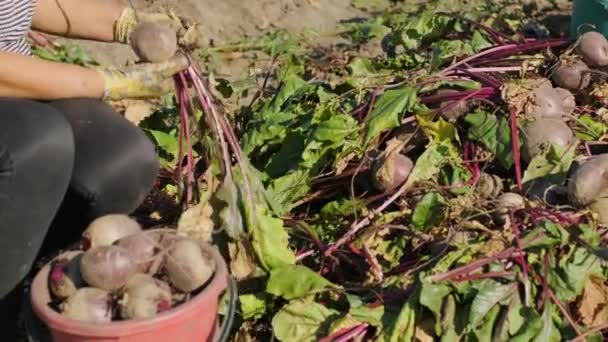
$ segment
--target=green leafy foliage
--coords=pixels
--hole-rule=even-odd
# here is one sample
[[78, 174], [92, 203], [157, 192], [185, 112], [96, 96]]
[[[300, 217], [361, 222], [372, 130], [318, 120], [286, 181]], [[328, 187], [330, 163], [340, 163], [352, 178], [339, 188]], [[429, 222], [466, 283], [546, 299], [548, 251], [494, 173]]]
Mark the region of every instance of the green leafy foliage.
[[483, 320], [487, 318], [486, 315], [500, 302], [506, 299], [517, 290], [517, 283], [506, 284], [502, 284], [498, 282], [489, 280], [481, 283], [478, 287], [478, 291], [471, 304], [469, 315], [469, 323], [472, 328], [476, 328]]
[[[365, 43], [375, 38], [381, 38], [391, 32], [390, 28], [384, 25], [384, 21], [382, 17], [376, 17], [366, 21], [357, 23], [344, 23], [345, 29], [343, 36], [347, 37], [353, 42], [361, 44]], [[367, 8], [372, 7], [376, 8], [385, 5], [386, 0], [371, 0], [376, 3], [369, 4], [369, 0], [355, 0], [358, 6]]]
[[321, 276], [306, 267], [295, 265], [290, 265], [273, 269], [266, 287], [266, 291], [271, 294], [282, 297], [288, 300], [299, 298], [313, 293], [316, 291], [324, 289], [328, 287], [337, 287]]
[[[512, 167], [514, 162], [509, 122], [506, 118], [495, 115], [482, 110], [469, 114], [465, 118], [465, 122], [469, 125], [468, 134], [468, 139], [477, 142], [494, 154], [499, 162], [503, 167], [508, 169]], [[523, 140], [520, 137], [520, 147]]]
[[288, 235], [284, 227], [281, 219], [273, 217], [261, 207], [256, 207], [259, 209], [253, 215], [252, 221], [249, 225], [249, 232], [252, 237], [252, 242], [253, 248], [257, 255], [263, 268], [269, 270], [291, 264], [295, 264], [295, 256], [293, 252], [288, 246]]
[[596, 141], [602, 138], [608, 131], [608, 126], [602, 122], [593, 118], [589, 115], [584, 114], [586, 115], [582, 115], [576, 119], [575, 133], [576, 137], [582, 140], [587, 141]]
[[445, 201], [441, 195], [436, 192], [428, 192], [415, 207], [412, 218], [412, 223], [415, 228], [421, 230], [426, 230], [437, 225], [443, 221], [445, 214]]
[[379, 134], [385, 131], [399, 126], [400, 120], [407, 111], [411, 110], [416, 103], [416, 92], [414, 88], [408, 87], [397, 89], [391, 89], [382, 94], [376, 101], [375, 106], [369, 116], [366, 133], [366, 141], [377, 138]]
[[356, 57], [348, 64], [347, 68], [349, 72], [349, 76], [346, 83], [353, 87], [361, 87], [369, 85], [373, 85], [389, 78], [392, 73], [385, 66], [378, 62], [369, 58]]
[[435, 178], [439, 173], [443, 165], [450, 163], [456, 163], [461, 159], [454, 145], [450, 141], [444, 140], [432, 144], [426, 148], [426, 149], [418, 158], [407, 181], [408, 183], [413, 184], [417, 182], [430, 180]]
[[66, 44], [53, 47], [52, 49], [35, 46], [32, 47], [32, 52], [34, 56], [46, 60], [56, 62], [60, 62], [85, 66], [95, 66], [99, 64], [85, 51], [79, 46], [71, 44]]
[[553, 144], [543, 152], [536, 155], [530, 162], [523, 176], [522, 183], [523, 181], [527, 193], [532, 197], [546, 198], [546, 192], [553, 187], [565, 184], [567, 174], [574, 160], [575, 156], [576, 145], [571, 145], [566, 148]]
[[532, 312], [528, 312], [527, 320], [520, 330], [512, 339], [512, 341], [561, 341], [561, 335], [558, 328], [554, 322], [552, 313], [555, 310], [553, 305], [548, 305], [541, 316]]
[[315, 341], [325, 333], [332, 318], [338, 315], [338, 311], [326, 307], [321, 304], [308, 300], [294, 300], [283, 307], [274, 317], [272, 321], [272, 326], [274, 334], [279, 341]]
[[601, 273], [601, 266], [600, 261], [597, 256], [590, 251], [582, 247], [574, 248], [571, 253], [560, 260], [553, 268], [549, 270], [551, 287], [559, 300], [568, 302], [574, 300], [577, 295], [581, 293], [591, 274], [597, 274]]
[[243, 138], [244, 151], [253, 156], [252, 161], [262, 169], [267, 177], [265, 181], [271, 195], [282, 213], [290, 211], [295, 202], [308, 193], [312, 176], [333, 165], [342, 156], [358, 150], [358, 127], [353, 117], [344, 113], [337, 108], [332, 95], [328, 95], [319, 87], [308, 84], [298, 77], [290, 73], [283, 81], [283, 85], [273, 98], [264, 103], [249, 124], [250, 128]]
[[401, 309], [395, 321], [387, 328], [382, 336], [381, 335], [380, 341], [392, 342], [403, 341], [409, 341], [413, 339], [416, 325], [416, 310], [417, 304], [413, 301], [407, 301]]
[[559, 183], [565, 179], [565, 175], [570, 168], [575, 156], [575, 146], [564, 148], [558, 145], [552, 144], [546, 151], [535, 156], [529, 164], [522, 180], [524, 183], [549, 176], [555, 176], [559, 177]]
[[[479, 99], [489, 87], [497, 93], [502, 90], [484, 77], [501, 82], [534, 75], [534, 70], [518, 74], [523, 68], [557, 52], [544, 47], [528, 54], [518, 50], [516, 58], [486, 54], [445, 72], [452, 63], [495, 46], [494, 41], [503, 40], [500, 53], [529, 46], [521, 40], [521, 5], [516, 10], [505, 4], [498, 13], [489, 2], [475, 0], [457, 4], [448, 0], [434, 0], [423, 4], [399, 1], [353, 1], [357, 8], [370, 11], [368, 18], [346, 22], [340, 35], [348, 41], [325, 49], [315, 47], [314, 52], [294, 35], [280, 30], [225, 46], [209, 48], [208, 53], [255, 50], [264, 65], [252, 61], [252, 72], [238, 82], [216, 76], [215, 90], [226, 98], [255, 95], [250, 105], [239, 104], [233, 122], [242, 151], [242, 165], [232, 165], [232, 176], [222, 178], [212, 197], [219, 241], [227, 237], [231, 240], [231, 270], [238, 270], [245, 251], [247, 264], [256, 271], [239, 279], [239, 340], [269, 340], [272, 333], [278, 341], [311, 341], [344, 339], [344, 331], [367, 325], [358, 337], [375, 341], [559, 341], [576, 336], [555, 301], [577, 316], [583, 291], [592, 275], [604, 281], [608, 276], [607, 256], [602, 227], [581, 209], [568, 206], [567, 175], [582, 149], [577, 144], [567, 148], [551, 146], [522, 167], [526, 207], [513, 212], [513, 222], [501, 223], [494, 213], [496, 196], [512, 189], [514, 158], [507, 104], [498, 96]], [[395, 148], [415, 162], [400, 196], [374, 188], [370, 170], [375, 154]], [[145, 120], [142, 127], [156, 144], [166, 167], [173, 170], [178, 161], [178, 127], [175, 103], [168, 103], [165, 110]], [[466, 116], [457, 120], [446, 119], [436, 96], [438, 90], [479, 90], [467, 104]], [[602, 140], [607, 130], [599, 114], [580, 115], [577, 110], [569, 123], [581, 140]], [[207, 127], [197, 127], [198, 139], [194, 139], [198, 168], [209, 168], [209, 179], [216, 175], [215, 145], [209, 140]], [[478, 177], [482, 171], [498, 179], [495, 191], [485, 191]], [[554, 189], [552, 206], [537, 199], [549, 188]], [[483, 148], [472, 153], [464, 151], [470, 141]], [[549, 288], [556, 299], [544, 296]], [[509, 38], [521, 42], [512, 48]], [[263, 75], [264, 89], [257, 82]]]
[[241, 315], [246, 320], [254, 318], [257, 319], [261, 317], [265, 313], [267, 309], [266, 302], [265, 298], [254, 294], [245, 294], [239, 296]]
[[421, 115], [417, 115], [417, 121], [423, 131], [434, 140], [454, 140], [458, 141], [459, 139], [457, 130], [455, 126], [441, 118], [435, 121], [428, 120], [425, 116]]
[[451, 289], [445, 284], [441, 284], [423, 283], [420, 295], [420, 304], [424, 306], [429, 309], [432, 313], [434, 317], [435, 321], [435, 332], [441, 336], [442, 333], [441, 319], [443, 315], [443, 308], [446, 296], [451, 293]]

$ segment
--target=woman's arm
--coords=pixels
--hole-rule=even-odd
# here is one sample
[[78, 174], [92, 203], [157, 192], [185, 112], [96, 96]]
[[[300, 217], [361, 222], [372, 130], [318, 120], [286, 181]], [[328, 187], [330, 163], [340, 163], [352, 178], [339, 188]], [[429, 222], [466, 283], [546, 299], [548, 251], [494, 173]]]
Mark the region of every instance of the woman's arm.
[[178, 53], [168, 61], [157, 63], [138, 64], [119, 69], [109, 68], [88, 68], [72, 64], [47, 61], [32, 57], [12, 53], [0, 52], [0, 97], [13, 97], [46, 100], [81, 97], [94, 98], [106, 98], [116, 100], [127, 98], [152, 98], [159, 97], [173, 90], [174, 86], [172, 76], [190, 66], [190, 60], [184, 53]]
[[88, 97], [101, 98], [104, 92], [104, 80], [102, 75], [96, 70], [70, 64], [53, 62], [16, 54], [0, 52], [0, 97], [15, 97], [42, 100], [49, 100], [76, 97]]
[[43, 32], [63, 36], [77, 38], [110, 42], [114, 40], [114, 24], [126, 7], [121, 0], [36, 0], [32, 28]]

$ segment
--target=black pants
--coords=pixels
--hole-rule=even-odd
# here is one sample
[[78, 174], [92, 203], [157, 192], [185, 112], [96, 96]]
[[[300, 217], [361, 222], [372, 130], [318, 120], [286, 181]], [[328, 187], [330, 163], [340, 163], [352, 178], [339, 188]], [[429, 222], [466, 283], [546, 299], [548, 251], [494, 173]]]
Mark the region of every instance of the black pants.
[[72, 99], [45, 103], [25, 100], [0, 98], [0, 261], [0, 299], [13, 290], [29, 271], [44, 242], [50, 239], [68, 244], [77, 240], [81, 231], [92, 219], [108, 213], [132, 213], [144, 199], [154, 184], [159, 168], [154, 146], [145, 133], [101, 101], [89, 99]]

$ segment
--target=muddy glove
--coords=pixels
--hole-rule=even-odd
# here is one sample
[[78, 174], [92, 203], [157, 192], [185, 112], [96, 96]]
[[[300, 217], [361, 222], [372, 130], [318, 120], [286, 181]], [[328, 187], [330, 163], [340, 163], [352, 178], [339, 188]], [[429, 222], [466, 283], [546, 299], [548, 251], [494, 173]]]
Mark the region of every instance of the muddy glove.
[[155, 12], [149, 12], [137, 11], [130, 7], [126, 7], [114, 25], [114, 40], [121, 43], [130, 44], [130, 38], [132, 33], [138, 24], [145, 22], [160, 22], [168, 24], [178, 33], [178, 45], [188, 47], [196, 47], [198, 39], [198, 25], [188, 22], [186, 19], [178, 17], [173, 11], [166, 11], [169, 13]]
[[105, 100], [138, 99], [160, 97], [174, 90], [174, 81], [172, 76], [183, 70], [187, 69], [190, 65], [190, 60], [183, 53], [179, 52], [166, 62], [137, 64], [120, 69], [112, 68], [94, 68], [102, 74], [105, 83], [104, 96]]

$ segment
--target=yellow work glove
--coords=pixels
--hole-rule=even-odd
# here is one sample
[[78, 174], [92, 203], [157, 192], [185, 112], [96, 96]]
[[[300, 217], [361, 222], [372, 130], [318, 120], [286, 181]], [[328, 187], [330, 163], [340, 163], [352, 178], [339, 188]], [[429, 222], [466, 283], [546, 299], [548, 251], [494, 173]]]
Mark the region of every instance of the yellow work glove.
[[174, 81], [172, 77], [179, 72], [187, 69], [190, 65], [190, 59], [184, 54], [179, 51], [176, 55], [167, 61], [158, 63], [145, 63], [132, 65], [121, 69], [113, 68], [104, 68], [96, 67], [103, 77], [105, 86], [103, 98], [111, 100], [152, 98], [163, 96], [174, 90]]
[[167, 13], [157, 12], [149, 12], [137, 11], [130, 7], [126, 7], [114, 25], [114, 40], [126, 44], [130, 44], [130, 38], [132, 33], [138, 24], [146, 22], [162, 22], [168, 24], [177, 32], [178, 38], [178, 44], [183, 47], [193, 47], [197, 45], [198, 37], [198, 28], [196, 24], [188, 22], [186, 19], [178, 17], [173, 11], [168, 10]]

